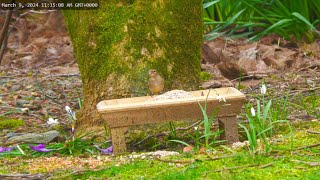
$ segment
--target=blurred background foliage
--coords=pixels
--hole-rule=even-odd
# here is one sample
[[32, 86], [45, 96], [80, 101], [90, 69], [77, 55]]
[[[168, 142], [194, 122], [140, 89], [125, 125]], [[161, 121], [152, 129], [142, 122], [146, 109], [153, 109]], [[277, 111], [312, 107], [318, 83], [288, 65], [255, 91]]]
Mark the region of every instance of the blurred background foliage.
[[204, 23], [206, 27], [206, 31], [205, 40], [211, 40], [221, 36], [226, 36], [231, 38], [246, 37], [250, 40], [257, 40], [265, 35], [274, 33], [287, 39], [288, 40], [304, 40], [308, 42], [312, 42], [320, 36], [319, 30], [320, 26], [319, 24], [320, 12], [320, 0], [203, 0], [204, 14]]

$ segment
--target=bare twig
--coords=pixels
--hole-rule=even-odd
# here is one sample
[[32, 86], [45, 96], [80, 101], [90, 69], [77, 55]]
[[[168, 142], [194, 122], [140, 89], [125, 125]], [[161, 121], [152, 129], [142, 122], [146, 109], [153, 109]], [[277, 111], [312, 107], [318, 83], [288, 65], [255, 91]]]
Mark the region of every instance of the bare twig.
[[312, 88], [305, 88], [294, 90], [290, 92], [290, 95], [299, 94], [306, 92], [315, 91], [320, 89], [320, 87], [316, 87]]
[[172, 160], [166, 159], [156, 158], [156, 160], [164, 162], [173, 163], [189, 164], [190, 164], [196, 161], [196, 159], [188, 160]]
[[260, 167], [258, 168], [262, 169], [266, 167], [272, 166], [275, 162], [273, 162], [266, 164], [258, 166]]
[[206, 155], [212, 160], [217, 160], [227, 158], [236, 157], [239, 155], [228, 155], [224, 156], [214, 157], [210, 156], [207, 152]]
[[259, 164], [251, 164], [251, 165], [237, 166], [230, 167], [226, 168], [219, 169], [214, 171], [215, 172], [219, 172], [227, 170], [240, 169], [250, 167], [259, 166]]
[[167, 132], [161, 132], [163, 133], [159, 133], [155, 135], [147, 135], [145, 138], [138, 142], [132, 145], [133, 147], [137, 146], [141, 144], [152, 137], [157, 137], [164, 136], [170, 134]]
[[291, 160], [289, 161], [294, 162], [306, 164], [310, 166], [319, 166], [320, 164], [320, 162], [309, 162], [298, 160]]
[[312, 68], [317, 69], [319, 66], [320, 68], [319, 64], [312, 64], [314, 65], [310, 65], [306, 67], [300, 69], [296, 72], [306, 71], [304, 70], [314, 69]]
[[151, 137], [153, 137], [151, 135], [147, 135], [145, 138], [138, 142], [132, 145], [133, 147], [137, 146], [141, 144], [145, 141]]
[[9, 9], [8, 11], [7, 9], [7, 12], [4, 24], [1, 30], [0, 37], [0, 43], [2, 46], [3, 39], [4, 41], [5, 36], [8, 31], [9, 24], [12, 16], [13, 11], [11, 10], [13, 9]]
[[217, 157], [211, 157], [211, 156], [207, 154], [207, 156], [210, 158], [200, 159], [195, 158], [197, 159], [185, 160], [175, 160], [165, 159], [157, 158], [155, 159], [163, 162], [174, 163], [189, 164], [190, 162], [190, 164], [195, 162], [196, 161], [202, 161], [213, 160], [217, 160], [226, 158], [235, 157], [239, 155], [229, 155]]
[[181, 131], [188, 130], [196, 126], [202, 122], [202, 120], [200, 120], [191, 125], [185, 128], [177, 128], [176, 131]]
[[39, 173], [40, 174], [0, 174], [0, 179], [5, 178], [10, 179], [8, 178], [13, 179], [45, 179], [45, 176], [44, 175]]
[[106, 167], [95, 169], [83, 169], [71, 172], [71, 173], [64, 174], [60, 175], [61, 174], [56, 174], [50, 177], [50, 179], [68, 179], [68, 176], [70, 179], [70, 176], [75, 175], [80, 175], [85, 173], [86, 172], [90, 172], [88, 171], [95, 172], [101, 171], [103, 170], [110, 169], [109, 165], [108, 167]]
[[[7, 12], [4, 24], [1, 30], [0, 37], [0, 64], [1, 66], [2, 57], [3, 59], [4, 52], [7, 46], [7, 42], [9, 34], [8, 32], [9, 24], [10, 23], [13, 11], [13, 8], [10, 8]], [[15, 1], [13, 0], [10, 2], [14, 3]]]
[[21, 76], [19, 75], [12, 75], [8, 76], [0, 76], [0, 78], [13, 78]]
[[313, 131], [309, 130], [307, 130], [307, 133], [314, 134], [320, 134], [320, 132]]
[[242, 80], [253, 79], [264, 79], [262, 78], [269, 76], [266, 74], [253, 74], [251, 75], [243, 76], [230, 80], [231, 82], [236, 81], [240, 79]]
[[[320, 146], [320, 143], [316, 143], [316, 144], [309, 145], [296, 148], [293, 149], [294, 150], [299, 150], [315, 147]], [[281, 151], [278, 150], [274, 150], [271, 152], [277, 153]], [[271, 156], [275, 156], [278, 154], [275, 154]], [[287, 149], [287, 150], [291, 150], [291, 149]]]
[[273, 161], [272, 163], [264, 164], [263, 165], [257, 164], [253, 164], [241, 166], [237, 166], [220, 169], [214, 171], [216, 172], [220, 172], [226, 170], [241, 169], [249, 167], [254, 167], [258, 166], [259, 168], [263, 168], [271, 166], [271, 165], [275, 163]]
[[320, 146], [320, 143], [316, 143], [316, 144], [309, 145], [307, 146], [303, 146], [298, 148], [294, 148], [294, 150], [299, 150], [309, 148]]
[[23, 13], [19, 15], [19, 16], [16, 20], [15, 22], [11, 27], [8, 32], [10, 33], [22, 17], [23, 17], [30, 13], [41, 14], [45, 14], [49, 13], [53, 11], [57, 11], [55, 10], [41, 11], [30, 10], [28, 11]]
[[302, 154], [294, 152], [293, 154], [304, 157], [305, 156], [316, 156], [320, 155], [320, 153], [304, 154]]
[[74, 74], [63, 74], [49, 75], [45, 76], [45, 78], [59, 77], [69, 77], [76, 76], [80, 76], [80, 74], [78, 73]]

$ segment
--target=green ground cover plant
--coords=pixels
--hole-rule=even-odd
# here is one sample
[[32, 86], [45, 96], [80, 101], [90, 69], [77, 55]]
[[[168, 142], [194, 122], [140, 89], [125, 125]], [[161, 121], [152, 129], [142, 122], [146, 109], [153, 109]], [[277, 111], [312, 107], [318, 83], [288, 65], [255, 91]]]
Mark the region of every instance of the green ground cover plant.
[[[264, 179], [267, 177], [270, 179], [317, 179], [320, 171], [320, 162], [319, 135], [310, 133], [308, 131], [318, 131], [320, 127], [319, 121], [315, 121], [303, 122], [299, 121], [290, 123], [286, 120], [290, 111], [291, 106], [292, 96], [284, 96], [282, 97], [272, 96], [271, 91], [261, 89], [261, 95], [253, 95], [256, 99], [256, 104], [246, 104], [246, 110], [242, 113], [247, 116], [248, 123], [241, 126], [250, 133], [244, 133], [242, 138], [248, 139], [249, 143], [241, 142], [230, 145], [221, 145], [217, 146], [214, 134], [219, 136], [219, 132], [212, 132], [210, 128], [216, 113], [214, 111], [210, 116], [206, 116], [206, 104], [198, 104], [204, 114], [202, 122], [198, 124], [191, 134], [195, 153], [184, 153], [182, 152], [178, 155], [161, 158], [150, 157], [142, 158], [134, 158], [130, 155], [114, 157], [112, 156], [106, 156], [109, 160], [103, 162], [105, 163], [94, 170], [88, 167], [80, 170], [71, 170], [71, 168], [49, 172], [45, 167], [37, 165], [33, 166], [30, 162], [39, 161], [43, 158], [60, 157], [63, 159], [77, 158], [82, 157], [87, 162], [86, 158], [101, 159], [102, 156], [99, 150], [93, 146], [95, 140], [79, 136], [72, 141], [72, 136], [69, 137], [69, 141], [63, 143], [49, 144], [46, 148], [53, 151], [47, 152], [37, 152], [30, 149], [28, 144], [22, 144], [18, 147], [22, 148], [23, 153], [18, 149], [0, 154], [0, 163], [2, 163], [1, 174], [9, 174], [13, 171], [17, 172], [30, 173], [40, 172], [46, 174], [48, 178], [57, 179], [80, 179], [97, 178], [120, 179]], [[181, 151], [177, 143], [173, 143], [178, 146], [171, 146], [167, 150]], [[203, 154], [198, 153], [200, 147], [206, 147], [207, 151]], [[190, 143], [184, 143], [184, 139], [177, 135], [183, 145], [190, 145]], [[254, 113], [250, 110], [254, 106]], [[107, 147], [109, 145], [104, 143], [103, 146]], [[314, 107], [319, 108], [318, 103]], [[285, 105], [281, 107], [280, 104]]]
[[211, 40], [223, 35], [231, 37], [249, 37], [249, 40], [256, 40], [265, 35], [273, 33], [290, 40], [293, 38], [299, 39], [303, 38], [309, 42], [313, 42], [315, 38], [319, 36], [320, 1], [313, 1], [303, 0], [299, 1], [283, 0], [227, 0], [203, 0], [204, 14], [204, 22], [207, 28], [208, 33], [204, 36], [207, 40]]
[[[218, 111], [218, 109], [214, 109], [209, 117], [207, 114], [207, 100], [210, 93], [210, 89], [207, 95], [204, 105], [203, 107], [199, 101], [198, 103], [200, 108], [203, 116], [203, 120], [201, 121], [199, 125], [194, 127], [195, 131], [195, 136], [190, 135], [190, 136], [194, 141], [194, 146], [180, 140], [171, 140], [169, 141], [176, 142], [177, 142], [187, 146], [188, 147], [193, 147], [193, 150], [197, 153], [199, 153], [200, 148], [204, 146], [206, 150], [209, 150], [214, 144], [224, 141], [218, 141], [217, 138], [220, 135], [221, 131], [218, 131], [214, 132], [210, 129], [212, 129], [213, 121]], [[203, 132], [200, 132], [199, 128], [203, 127]], [[200, 140], [204, 139], [204, 142]]]
[[[274, 149], [269, 155], [259, 154], [252, 156], [245, 146], [231, 150], [232, 152], [220, 146], [216, 147], [215, 155], [209, 153], [204, 155], [198, 154], [183, 153], [177, 156], [167, 157], [162, 160], [156, 159], [143, 159], [115, 158], [113, 162], [96, 171], [89, 170], [80, 174], [68, 174], [66, 177], [64, 173], [56, 174], [55, 178], [63, 177], [73, 179], [103, 178], [116, 179], [317, 179], [319, 175], [320, 166], [318, 165], [320, 161], [319, 150], [318, 146], [312, 147], [308, 145], [317, 144], [319, 140], [319, 135], [308, 134], [306, 130], [310, 128], [319, 129], [320, 125], [319, 122], [304, 122], [302, 127], [301, 123], [293, 123], [294, 137], [294, 148], [292, 152], [289, 150], [277, 150], [282, 148], [286, 149], [292, 145], [289, 139], [283, 139], [274, 145]], [[277, 138], [281, 134], [286, 134], [287, 130], [283, 131], [279, 128]]]
[[[260, 98], [263, 104], [260, 104], [260, 100], [256, 100], [256, 106], [257, 112], [255, 109], [250, 103], [245, 104], [246, 116], [249, 123], [249, 127], [239, 124], [245, 131], [247, 138], [249, 142], [249, 147], [251, 154], [262, 153], [258, 151], [263, 151], [266, 155], [270, 153], [272, 149], [272, 143], [271, 141], [273, 137], [275, 128], [275, 124], [286, 123], [289, 130], [290, 141], [291, 141], [290, 145], [290, 149], [293, 150], [293, 135], [292, 128], [290, 122], [286, 119], [287, 115], [287, 111], [286, 106], [287, 98], [284, 99], [280, 98], [279, 102], [272, 99], [266, 101], [264, 97], [267, 91], [266, 85], [264, 83], [261, 87], [261, 93], [262, 97]], [[286, 103], [282, 104], [282, 108], [278, 108], [280, 103]], [[284, 119], [278, 119], [280, 118], [286, 118]], [[275, 102], [275, 105], [272, 103]]]

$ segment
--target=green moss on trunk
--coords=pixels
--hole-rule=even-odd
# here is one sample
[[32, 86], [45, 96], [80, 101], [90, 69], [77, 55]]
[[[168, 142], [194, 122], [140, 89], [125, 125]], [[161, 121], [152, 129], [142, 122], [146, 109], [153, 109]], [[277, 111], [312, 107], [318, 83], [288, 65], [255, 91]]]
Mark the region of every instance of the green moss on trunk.
[[105, 1], [100, 1], [100, 6], [98, 11], [64, 11], [65, 19], [72, 41], [76, 58], [79, 65], [83, 83], [84, 99], [84, 107], [80, 114], [80, 121], [93, 122], [99, 118], [95, 110], [95, 105], [100, 101], [104, 99], [116, 98], [147, 95], [149, 93], [147, 88], [148, 70], [152, 68], [156, 69], [166, 79], [166, 90], [177, 89], [191, 90], [196, 89], [199, 85], [200, 62], [201, 56], [200, 49], [202, 41], [202, 0], [197, 0], [193, 1], [187, 0], [169, 0], [171, 1], [157, 0], [152, 1], [144, 0], [124, 0], [120, 1], [110, 0]]

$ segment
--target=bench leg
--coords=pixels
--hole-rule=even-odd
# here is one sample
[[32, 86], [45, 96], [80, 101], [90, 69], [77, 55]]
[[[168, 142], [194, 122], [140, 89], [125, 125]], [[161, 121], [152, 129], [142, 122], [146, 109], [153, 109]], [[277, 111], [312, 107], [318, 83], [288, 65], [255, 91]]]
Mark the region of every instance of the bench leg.
[[236, 116], [233, 116], [229, 117], [222, 117], [218, 119], [219, 125], [219, 129], [223, 131], [220, 136], [221, 139], [224, 139], [228, 141], [228, 143], [231, 143], [239, 141], [238, 128], [237, 120]]
[[125, 127], [122, 127], [118, 128], [110, 128], [111, 138], [112, 143], [113, 147], [113, 152], [115, 155], [120, 154], [122, 154], [126, 152], [125, 134], [125, 131], [129, 128]]

